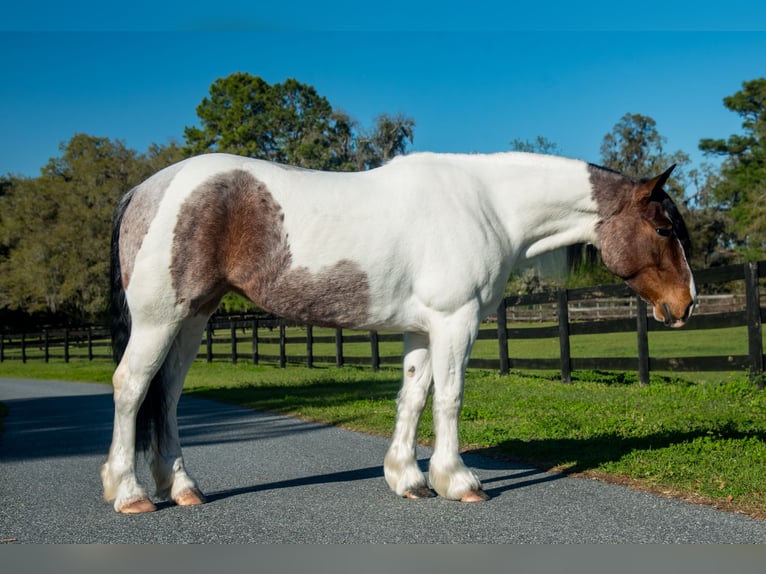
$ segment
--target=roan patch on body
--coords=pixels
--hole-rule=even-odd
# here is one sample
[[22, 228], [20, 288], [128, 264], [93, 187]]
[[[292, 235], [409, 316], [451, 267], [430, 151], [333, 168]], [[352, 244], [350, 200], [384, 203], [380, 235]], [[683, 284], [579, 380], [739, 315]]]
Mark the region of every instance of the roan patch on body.
[[182, 205], [174, 232], [172, 251], [171, 276], [178, 304], [186, 306], [190, 315], [212, 313], [225, 292], [232, 290], [242, 294], [264, 309], [283, 317], [315, 325], [345, 327], [360, 326], [367, 322], [370, 295], [368, 278], [356, 262], [341, 260], [317, 273], [312, 273], [305, 267], [292, 267], [292, 256], [283, 223], [284, 215], [280, 206], [263, 183], [244, 170], [234, 170], [211, 177], [198, 187]]
[[139, 186], [132, 189], [121, 201], [128, 203], [121, 221], [121, 230], [119, 238], [120, 267], [123, 287], [127, 288], [132, 275], [136, 257], [166, 190], [175, 176], [182, 167], [184, 163], [180, 163], [159, 172]]
[[120, 235], [120, 243], [121, 269], [123, 286], [127, 287], [132, 276], [136, 257], [149, 228], [150, 224], [157, 212], [158, 203], [149, 193], [142, 193], [140, 189], [135, 188], [130, 192], [133, 196], [122, 220], [122, 231]]

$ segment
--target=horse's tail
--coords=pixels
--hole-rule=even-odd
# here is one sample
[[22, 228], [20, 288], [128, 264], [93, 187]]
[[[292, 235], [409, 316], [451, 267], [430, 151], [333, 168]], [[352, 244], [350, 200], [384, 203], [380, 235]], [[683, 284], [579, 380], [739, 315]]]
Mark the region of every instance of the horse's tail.
[[131, 319], [126, 299], [122, 278], [119, 247], [122, 221], [126, 210], [132, 199], [135, 189], [133, 189], [124, 196], [118, 205], [114, 216], [112, 232], [111, 247], [110, 274], [111, 284], [109, 312], [113, 359], [118, 365], [123, 356], [128, 343], [131, 329]]
[[[110, 327], [114, 362], [119, 364], [125, 353], [131, 333], [131, 317], [123, 283], [119, 247], [123, 217], [137, 189], [133, 188], [121, 200], [116, 210], [113, 222], [111, 249], [110, 274], [111, 278], [110, 305]], [[136, 425], [136, 448], [146, 451], [152, 443], [159, 449], [159, 429], [163, 428], [166, 415], [163, 383], [165, 366], [163, 365], [152, 379], [145, 398], [138, 410]]]

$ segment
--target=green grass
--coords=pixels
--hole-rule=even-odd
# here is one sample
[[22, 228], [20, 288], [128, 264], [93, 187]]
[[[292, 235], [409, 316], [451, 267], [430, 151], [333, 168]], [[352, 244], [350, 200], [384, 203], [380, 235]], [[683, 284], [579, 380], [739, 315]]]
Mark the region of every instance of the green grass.
[[[469, 370], [460, 430], [463, 447], [483, 454], [527, 462], [540, 467], [612, 481], [766, 518], [766, 393], [757, 390], [744, 374], [703, 373], [690, 378], [653, 375], [649, 386], [640, 386], [633, 373], [574, 372], [572, 385], [560, 384], [557, 373], [512, 373], [506, 377], [489, 371]], [[199, 361], [193, 366], [186, 383], [186, 394], [324, 422], [359, 431], [388, 435], [393, 428], [400, 370], [386, 367], [376, 374], [366, 367], [320, 368], [233, 365], [222, 362], [209, 364]], [[112, 369], [108, 361], [84, 362], [31, 363], [7, 362], [0, 364], [0, 376], [62, 379], [101, 382], [109, 381]], [[419, 440], [426, 445], [433, 440], [431, 412], [427, 409], [420, 424]]]
[[60, 360], [47, 363], [41, 361], [30, 361], [23, 363], [18, 360], [0, 362], [0, 377], [11, 378], [23, 378], [49, 380], [62, 380], [111, 384], [111, 380], [114, 369], [113, 362], [106, 360], [95, 360], [91, 362], [84, 360], [74, 360], [67, 364]]

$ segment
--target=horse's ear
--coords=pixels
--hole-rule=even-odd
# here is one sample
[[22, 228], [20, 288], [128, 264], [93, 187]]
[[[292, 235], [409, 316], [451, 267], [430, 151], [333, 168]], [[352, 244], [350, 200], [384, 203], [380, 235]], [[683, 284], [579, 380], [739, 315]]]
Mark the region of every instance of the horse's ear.
[[676, 164], [672, 164], [664, 173], [642, 182], [637, 187], [635, 193], [635, 200], [640, 201], [649, 201], [655, 193], [662, 191], [665, 184], [676, 166]]

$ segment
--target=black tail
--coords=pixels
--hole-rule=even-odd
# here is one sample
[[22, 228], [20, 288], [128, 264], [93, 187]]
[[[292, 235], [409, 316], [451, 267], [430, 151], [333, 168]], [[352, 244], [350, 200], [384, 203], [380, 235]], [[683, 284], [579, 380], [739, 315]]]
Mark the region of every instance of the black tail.
[[[135, 187], [123, 197], [116, 210], [113, 222], [110, 269], [111, 282], [110, 303], [110, 327], [114, 362], [119, 364], [127, 347], [131, 331], [131, 317], [126, 298], [121, 269], [119, 244], [123, 217], [136, 191]], [[163, 390], [163, 366], [151, 381], [147, 394], [138, 411], [136, 427], [136, 448], [146, 451], [154, 443], [154, 448], [159, 449], [159, 438], [162, 433], [157, 431], [163, 428], [166, 419], [165, 400]]]
[[130, 203], [135, 190], [131, 190], [121, 199], [114, 216], [112, 233], [110, 271], [111, 285], [109, 314], [113, 356], [115, 363], [120, 363], [128, 343], [131, 327], [131, 320], [122, 280], [119, 245], [121, 224], [126, 210]]

